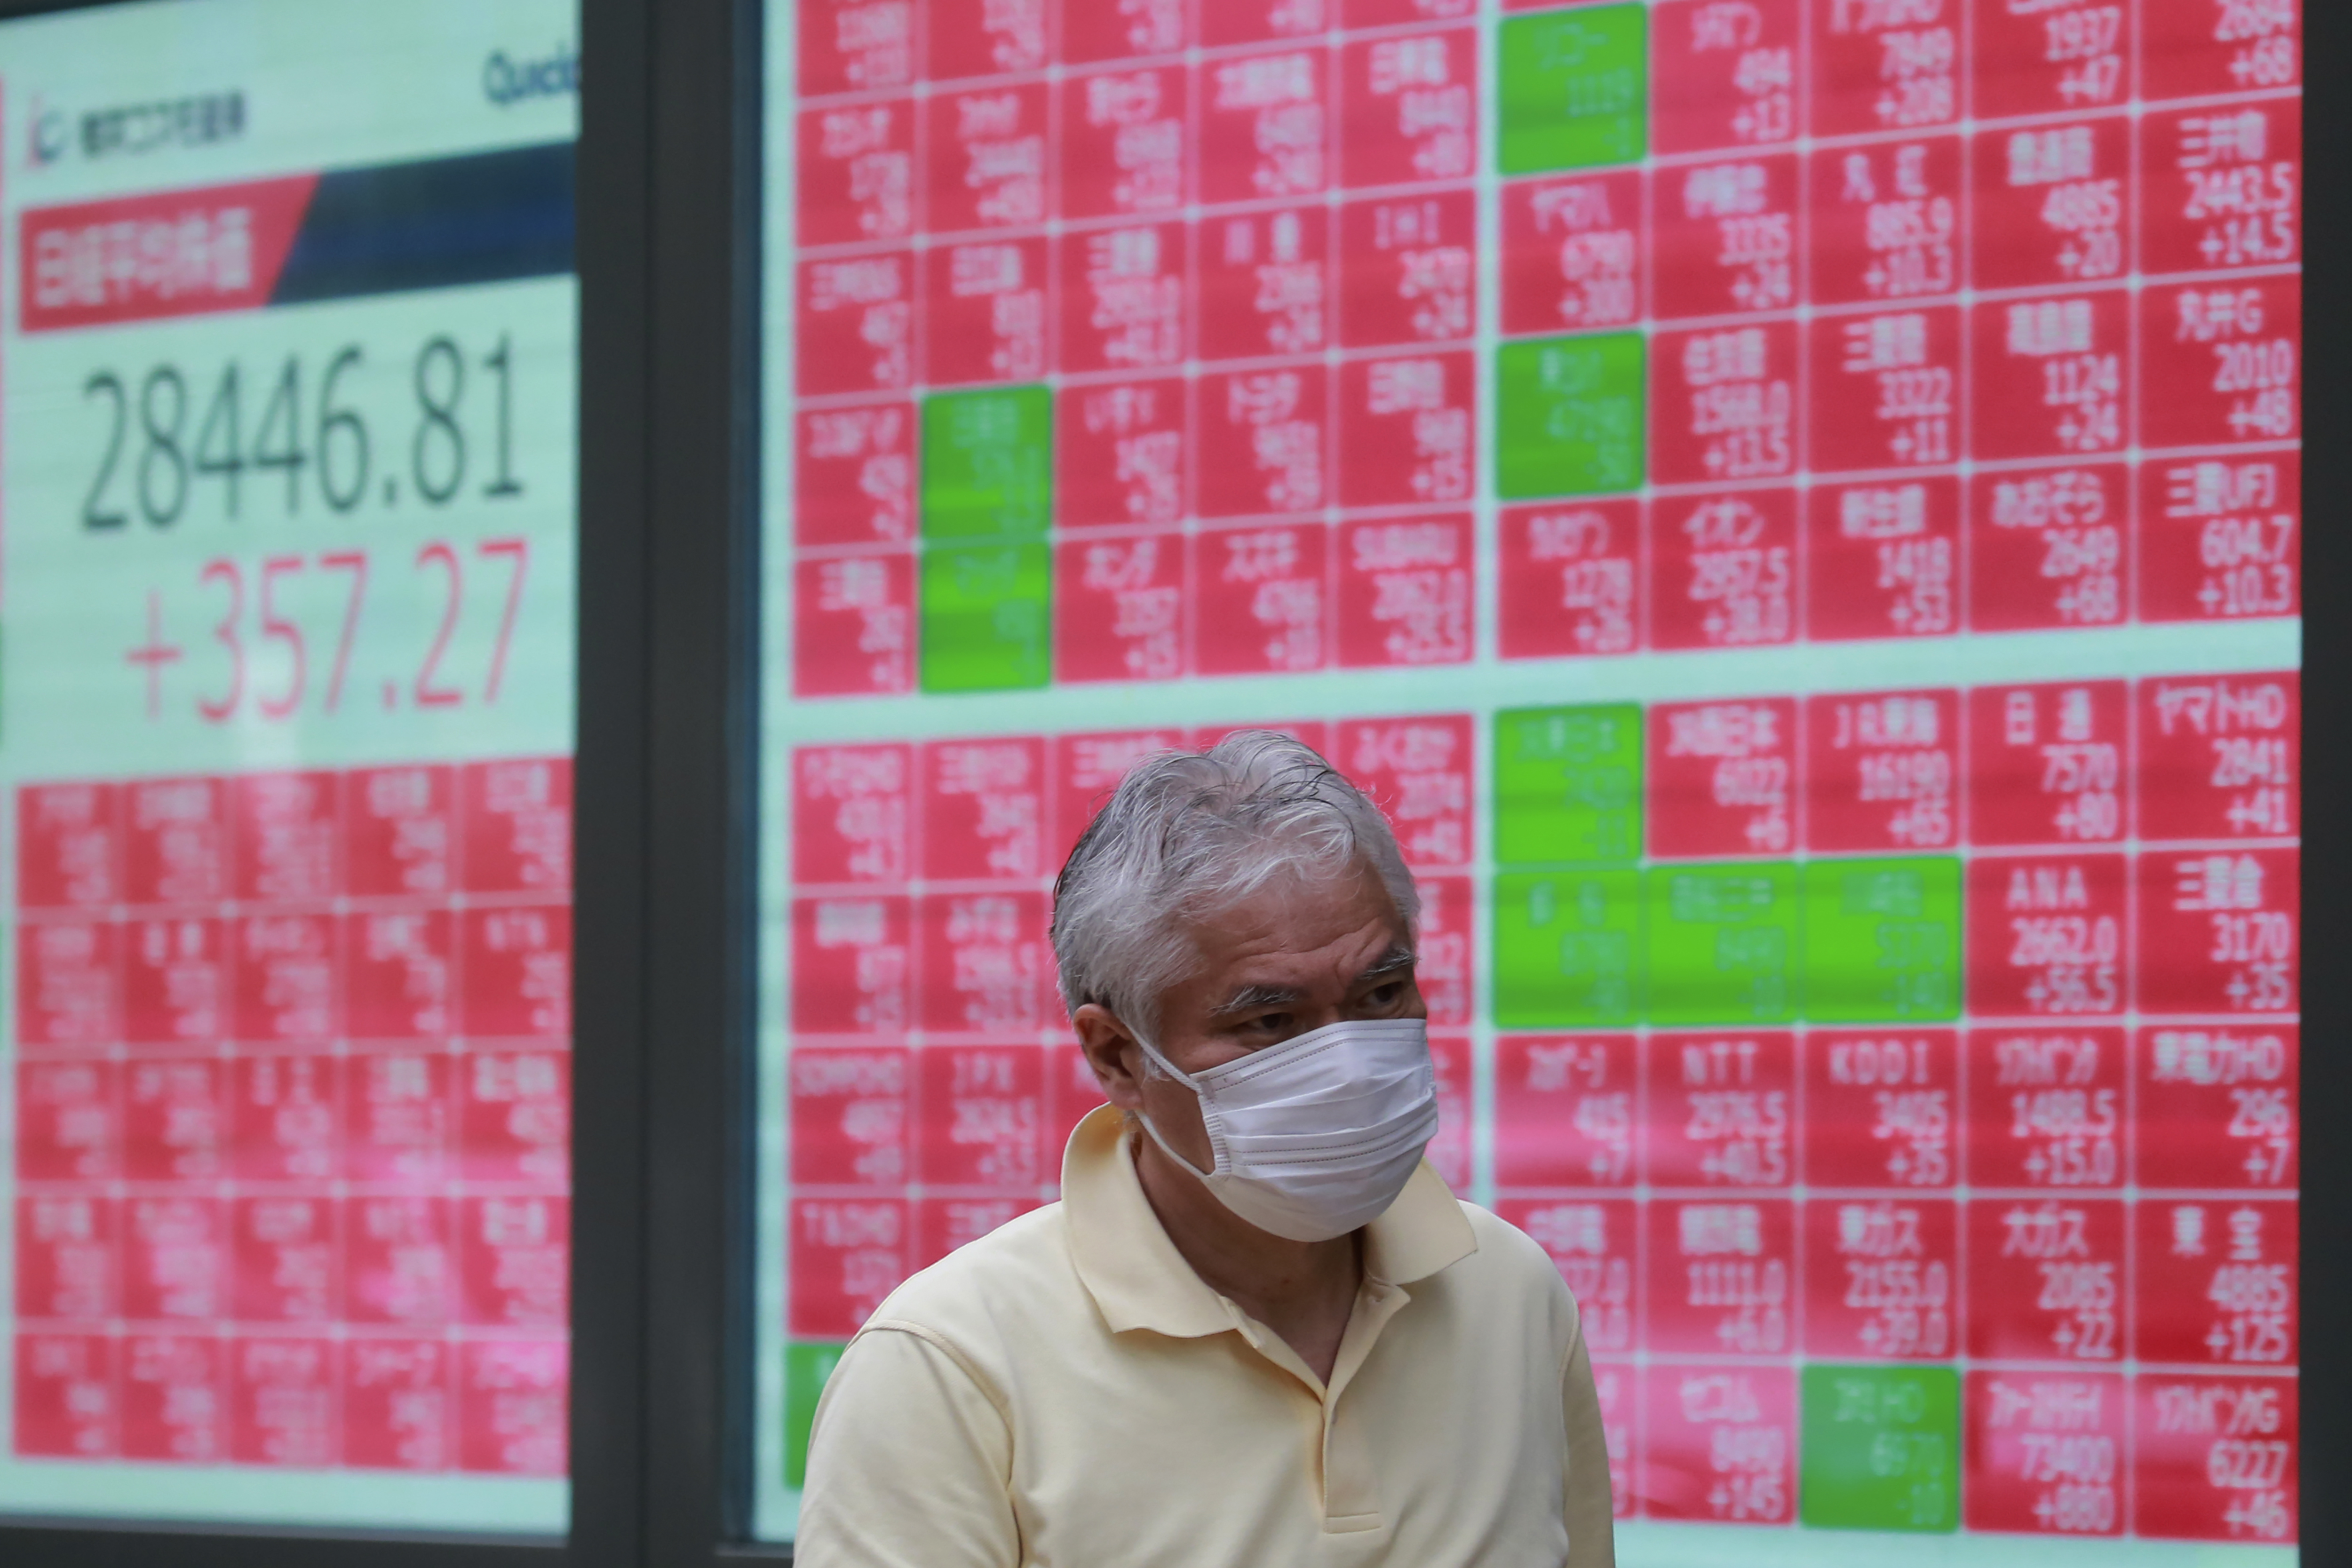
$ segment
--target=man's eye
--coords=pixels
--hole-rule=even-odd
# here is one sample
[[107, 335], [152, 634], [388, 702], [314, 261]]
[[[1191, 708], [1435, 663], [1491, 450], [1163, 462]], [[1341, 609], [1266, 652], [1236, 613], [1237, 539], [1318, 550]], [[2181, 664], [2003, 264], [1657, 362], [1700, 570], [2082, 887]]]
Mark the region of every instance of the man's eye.
[[1396, 1005], [1401, 1001], [1403, 988], [1400, 982], [1389, 982], [1377, 986], [1365, 997], [1366, 1005], [1375, 1007], [1385, 1007]]
[[1244, 1022], [1241, 1026], [1243, 1032], [1254, 1034], [1275, 1034], [1286, 1031], [1291, 1020], [1288, 1014], [1275, 1013], [1254, 1016]]

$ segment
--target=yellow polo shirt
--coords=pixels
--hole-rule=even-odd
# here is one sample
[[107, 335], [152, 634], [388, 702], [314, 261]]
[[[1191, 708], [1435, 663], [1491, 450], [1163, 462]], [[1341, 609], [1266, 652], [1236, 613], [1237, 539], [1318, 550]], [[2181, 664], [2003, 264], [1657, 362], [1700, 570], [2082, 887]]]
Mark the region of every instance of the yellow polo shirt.
[[1602, 1423], [1575, 1304], [1545, 1252], [1506, 1221], [1454, 1198], [1426, 1163], [1366, 1236], [1363, 1279], [1328, 1388], [1282, 1340], [1202, 1282], [1177, 1251], [1147, 1203], [1116, 1110], [1105, 1106], [1081, 1122], [1066, 1152], [1062, 1202], [1020, 1217], [904, 1282], [853, 1340], [832, 1374], [815, 1415], [795, 1559], [802, 1568], [1210, 1568], [1221, 1565], [1395, 1564], [1402, 1568], [1604, 1568], [1614, 1562]]

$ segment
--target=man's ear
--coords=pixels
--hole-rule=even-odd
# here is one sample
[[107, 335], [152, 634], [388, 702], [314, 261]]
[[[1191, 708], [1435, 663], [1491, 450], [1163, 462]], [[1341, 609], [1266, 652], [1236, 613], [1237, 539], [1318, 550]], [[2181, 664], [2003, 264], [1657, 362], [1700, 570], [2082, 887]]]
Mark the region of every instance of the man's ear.
[[1134, 1033], [1111, 1012], [1097, 1003], [1082, 1004], [1070, 1017], [1087, 1063], [1110, 1103], [1127, 1110], [1142, 1109], [1141, 1076], [1145, 1063]]

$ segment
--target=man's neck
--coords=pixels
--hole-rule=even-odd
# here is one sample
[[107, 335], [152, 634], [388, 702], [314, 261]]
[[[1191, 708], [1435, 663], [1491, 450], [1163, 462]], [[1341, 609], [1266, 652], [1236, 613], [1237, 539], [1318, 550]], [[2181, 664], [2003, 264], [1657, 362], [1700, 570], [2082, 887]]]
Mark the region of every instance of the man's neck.
[[1273, 1235], [1245, 1222], [1220, 1202], [1194, 1174], [1178, 1168], [1154, 1139], [1130, 1139], [1139, 1181], [1148, 1200], [1172, 1244], [1203, 1282], [1283, 1338], [1324, 1384], [1328, 1384], [1362, 1277], [1357, 1232], [1326, 1241], [1303, 1243]]

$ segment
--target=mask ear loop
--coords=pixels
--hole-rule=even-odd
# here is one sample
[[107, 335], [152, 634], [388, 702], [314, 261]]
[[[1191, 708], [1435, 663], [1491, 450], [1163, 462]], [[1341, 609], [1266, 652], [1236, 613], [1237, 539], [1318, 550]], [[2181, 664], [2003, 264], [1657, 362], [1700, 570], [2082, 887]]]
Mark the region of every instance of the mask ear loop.
[[1211, 1140], [1216, 1162], [1211, 1170], [1202, 1170], [1171, 1146], [1145, 1110], [1136, 1114], [1150, 1138], [1169, 1158], [1206, 1184], [1226, 1170], [1227, 1161], [1223, 1143], [1206, 1115], [1206, 1101], [1194, 1079], [1172, 1064], [1138, 1031], [1132, 1037], [1150, 1061], [1193, 1093], [1203, 1108], [1203, 1129]]

